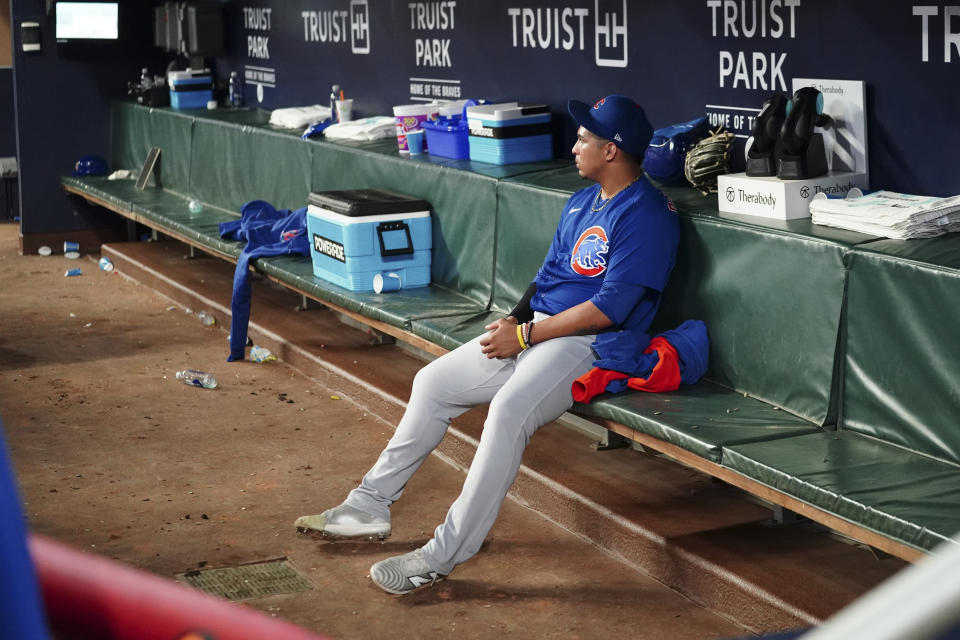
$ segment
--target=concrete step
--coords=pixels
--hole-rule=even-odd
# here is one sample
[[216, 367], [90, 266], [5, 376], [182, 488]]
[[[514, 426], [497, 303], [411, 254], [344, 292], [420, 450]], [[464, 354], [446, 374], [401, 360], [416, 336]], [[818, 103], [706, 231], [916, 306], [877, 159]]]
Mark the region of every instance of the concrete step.
[[[841, 539], [812, 523], [772, 524], [770, 510], [741, 491], [660, 456], [628, 448], [601, 452], [591, 449], [591, 436], [557, 423], [544, 426], [531, 441], [510, 497], [624, 562], [708, 608], [754, 632], [778, 631], [816, 624], [902, 568], [903, 562]], [[249, 332], [253, 339], [308, 376], [322, 370], [340, 375], [345, 395], [394, 426], [400, 420], [412, 378], [424, 361], [402, 345], [383, 344], [379, 334], [344, 324], [339, 315], [313, 302], [304, 310], [301, 297], [255, 275]], [[228, 329], [234, 265], [202, 254], [187, 259], [188, 247], [171, 241], [104, 245], [103, 254], [111, 258], [119, 272], [187, 307], [208, 310]], [[436, 453], [462, 470], [469, 467], [486, 412], [476, 408], [456, 421]]]

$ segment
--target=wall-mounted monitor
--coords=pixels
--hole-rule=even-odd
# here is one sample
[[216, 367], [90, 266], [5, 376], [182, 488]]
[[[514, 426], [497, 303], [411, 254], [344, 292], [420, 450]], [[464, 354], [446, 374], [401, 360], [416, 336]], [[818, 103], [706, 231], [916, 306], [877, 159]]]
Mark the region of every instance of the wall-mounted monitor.
[[55, 5], [55, 38], [57, 42], [72, 42], [115, 41], [119, 39], [119, 2], [78, 2], [58, 1]]

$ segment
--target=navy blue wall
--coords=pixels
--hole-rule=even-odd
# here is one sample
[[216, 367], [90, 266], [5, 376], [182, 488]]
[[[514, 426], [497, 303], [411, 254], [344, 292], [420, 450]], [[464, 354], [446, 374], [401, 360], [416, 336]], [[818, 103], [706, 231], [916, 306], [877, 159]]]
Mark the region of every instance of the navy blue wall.
[[0, 157], [16, 156], [16, 134], [14, 114], [13, 81], [12, 68], [0, 68]]
[[[470, 97], [548, 102], [564, 120], [557, 151], [568, 152], [574, 130], [563, 108], [568, 97], [590, 100], [614, 92], [630, 94], [643, 104], [655, 127], [685, 121], [708, 112], [717, 116], [751, 114], [736, 108], [758, 108], [773, 91], [790, 92], [792, 77], [865, 81], [867, 85], [870, 171], [872, 187], [936, 195], [960, 194], [960, 172], [950, 169], [960, 138], [955, 119], [960, 109], [960, 12], [948, 22], [945, 18], [958, 1], [916, 3], [903, 0], [676, 0], [672, 2], [642, 2], [622, 0], [391, 0], [263, 0], [228, 3], [233, 48], [220, 67], [248, 71], [247, 101], [267, 108], [326, 102], [331, 83], [341, 84], [361, 115], [388, 113], [390, 106], [435, 94], [410, 85], [425, 84]], [[735, 132], [746, 136], [750, 129], [746, 121]], [[262, 84], [262, 101], [258, 101], [256, 84]]]
[[[46, 0], [11, 0], [14, 51], [14, 91], [19, 138], [17, 154], [20, 174], [21, 229], [23, 234], [81, 230], [116, 225], [116, 218], [87, 207], [74, 208], [59, 187], [59, 176], [71, 173], [74, 161], [87, 154], [109, 155], [109, 106], [111, 101], [126, 96], [126, 81], [138, 79], [141, 65], [149, 62], [158, 67], [163, 63], [159, 53], [152, 45], [151, 9], [149, 3], [121, 2], [121, 42], [92, 45], [57, 45], [54, 40], [52, 18], [46, 15]], [[22, 52], [19, 25], [24, 21], [38, 21], [41, 26], [41, 52]]]
[[[748, 114], [774, 91], [788, 92], [794, 77], [866, 81], [871, 187], [947, 196], [960, 193], [960, 173], [953, 168], [960, 137], [954, 118], [960, 110], [960, 14], [951, 18], [957, 1], [916, 3], [899, 0], [677, 0], [667, 3], [608, 0], [231, 0], [225, 3], [229, 51], [215, 61], [221, 83], [232, 68], [245, 75], [247, 103], [265, 108], [326, 103], [331, 84], [341, 83], [359, 115], [389, 114], [391, 106], [440, 95], [547, 102], [557, 116], [557, 152], [567, 153], [574, 131], [563, 105], [570, 96], [588, 101], [612, 92], [631, 94], [644, 105], [655, 127], [682, 121], [707, 113], [717, 116]], [[19, 123], [24, 233], [90, 228], [102, 222], [74, 212], [58, 188], [58, 179], [82, 154], [108, 152], [108, 104], [125, 95], [125, 86], [145, 63], [160, 74], [170, 59], [151, 47], [150, 2], [121, 2], [123, 43], [80, 55], [55, 46], [44, 0], [12, 0], [15, 84]], [[30, 19], [44, 24], [42, 54], [19, 52], [19, 22]], [[749, 133], [746, 120], [735, 132]]]

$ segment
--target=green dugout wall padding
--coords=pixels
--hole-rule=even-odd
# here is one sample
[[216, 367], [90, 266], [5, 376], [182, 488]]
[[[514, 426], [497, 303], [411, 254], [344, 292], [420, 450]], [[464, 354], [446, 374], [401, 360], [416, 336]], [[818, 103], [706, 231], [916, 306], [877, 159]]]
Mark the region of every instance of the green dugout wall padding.
[[162, 187], [185, 194], [190, 190], [191, 146], [194, 117], [187, 114], [166, 109], [152, 109], [129, 103], [113, 102], [112, 111], [111, 169], [129, 169], [138, 174], [152, 146], [161, 148], [160, 163], [160, 172]]
[[662, 328], [673, 328], [686, 319], [702, 319], [707, 325], [711, 343], [709, 377], [720, 384], [756, 396], [822, 426], [828, 421], [835, 356], [845, 288], [844, 246], [807, 237], [739, 225], [710, 215], [681, 216], [682, 229], [677, 264], [665, 293], [657, 323]]
[[771, 441], [729, 446], [722, 451], [722, 465], [830, 513], [919, 549], [930, 550], [960, 532], [960, 475], [956, 467], [852, 432], [840, 431], [819, 433]]
[[310, 189], [311, 148], [298, 138], [259, 127], [198, 119], [194, 123], [192, 146], [190, 196], [238, 212], [244, 203], [251, 200], [265, 200], [280, 209], [297, 209], [305, 206]]
[[313, 154], [312, 191], [320, 191], [364, 188], [382, 188], [427, 200], [432, 206], [433, 246], [431, 271], [433, 282], [461, 292], [479, 305], [486, 306], [491, 296], [494, 267], [494, 232], [497, 220], [496, 179], [448, 168], [442, 164], [401, 157], [395, 151], [395, 143], [365, 148], [320, 142], [308, 146], [321, 150]]
[[933, 239], [904, 241], [882, 240], [859, 246], [851, 255], [846, 332], [845, 379], [842, 408], [842, 427], [887, 441], [955, 463], [960, 463], [960, 341], [956, 334], [960, 309], [960, 235], [952, 234]]

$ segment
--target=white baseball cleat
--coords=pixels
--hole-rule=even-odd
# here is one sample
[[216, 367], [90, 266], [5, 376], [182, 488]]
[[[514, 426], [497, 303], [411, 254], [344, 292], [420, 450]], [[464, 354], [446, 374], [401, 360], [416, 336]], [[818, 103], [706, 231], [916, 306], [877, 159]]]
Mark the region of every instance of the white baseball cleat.
[[342, 503], [340, 506], [327, 510], [320, 514], [299, 517], [294, 523], [297, 531], [301, 533], [318, 532], [325, 537], [348, 538], [366, 538], [383, 540], [391, 534], [391, 526], [389, 521], [371, 515], [365, 512]]

